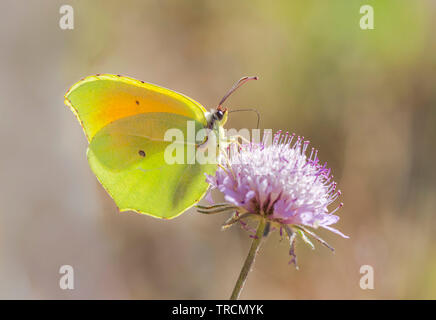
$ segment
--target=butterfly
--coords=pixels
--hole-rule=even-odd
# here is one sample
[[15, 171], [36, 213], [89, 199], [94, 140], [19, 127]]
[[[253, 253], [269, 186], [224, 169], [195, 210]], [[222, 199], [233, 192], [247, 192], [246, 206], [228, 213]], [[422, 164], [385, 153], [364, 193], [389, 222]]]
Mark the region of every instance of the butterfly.
[[[170, 219], [176, 217], [200, 201], [207, 191], [208, 187], [205, 178], [206, 174], [213, 175], [217, 168], [217, 163], [201, 163], [195, 160], [195, 153], [190, 152], [208, 143], [208, 136], [196, 139], [200, 130], [208, 129], [221, 138], [223, 134], [223, 127], [227, 120], [228, 110], [222, 105], [229, 95], [244, 83], [258, 77], [245, 77], [239, 80], [223, 98], [216, 108], [209, 112], [198, 102], [180, 93], [149, 83], [124, 76], [108, 74], [97, 74], [83, 79], [72, 86], [65, 95], [65, 103], [76, 116], [82, 127], [88, 141], [87, 158], [91, 169], [101, 184], [115, 202], [120, 211], [133, 211], [163, 219]], [[183, 137], [179, 146], [184, 150], [182, 163], [167, 163], [168, 149], [172, 142], [165, 137], [169, 130], [178, 130]], [[190, 134], [194, 136], [192, 144], [187, 138]], [[215, 152], [220, 153], [218, 144]]]

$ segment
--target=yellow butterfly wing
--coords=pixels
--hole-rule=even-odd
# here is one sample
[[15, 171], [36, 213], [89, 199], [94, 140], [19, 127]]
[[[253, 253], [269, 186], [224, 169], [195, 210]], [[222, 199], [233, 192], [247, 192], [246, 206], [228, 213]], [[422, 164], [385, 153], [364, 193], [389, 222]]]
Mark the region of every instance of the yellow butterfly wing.
[[[214, 174], [217, 164], [201, 164], [191, 160], [196, 154], [188, 156], [188, 145], [201, 143], [202, 141], [188, 142], [188, 120], [194, 127], [193, 137], [197, 137], [197, 132], [207, 126], [205, 115], [206, 110], [197, 102], [174, 91], [127, 77], [106, 74], [87, 77], [72, 86], [65, 96], [65, 102], [75, 114], [82, 126], [89, 142], [87, 156], [91, 168], [100, 182], [113, 199], [121, 211], [132, 210], [159, 218], [167, 219], [174, 218], [199, 201], [204, 195], [208, 187], [204, 174]], [[183, 164], [168, 164], [165, 158], [166, 148], [172, 143], [164, 140], [165, 132], [170, 129], [178, 129], [185, 138], [181, 143], [186, 160]]]
[[101, 74], [87, 77], [72, 86], [65, 95], [65, 102], [72, 110], [80, 122], [83, 128], [89, 143], [97, 132], [110, 123], [120, 119], [135, 115], [154, 112], [178, 114], [187, 117], [200, 123], [206, 126], [207, 122], [205, 116], [206, 110], [202, 105], [190, 98], [174, 91], [152, 84], [127, 77], [108, 74]]

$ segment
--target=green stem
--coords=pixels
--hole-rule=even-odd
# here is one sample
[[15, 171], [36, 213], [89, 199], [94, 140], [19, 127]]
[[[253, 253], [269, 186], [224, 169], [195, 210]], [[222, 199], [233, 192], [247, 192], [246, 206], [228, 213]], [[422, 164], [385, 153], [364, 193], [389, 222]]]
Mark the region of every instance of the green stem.
[[259, 250], [260, 246], [263, 236], [266, 225], [266, 222], [264, 218], [262, 218], [259, 223], [257, 229], [256, 236], [253, 240], [252, 244], [241, 271], [232, 293], [230, 300], [237, 300], [245, 283], [248, 274], [252, 267], [255, 258]]

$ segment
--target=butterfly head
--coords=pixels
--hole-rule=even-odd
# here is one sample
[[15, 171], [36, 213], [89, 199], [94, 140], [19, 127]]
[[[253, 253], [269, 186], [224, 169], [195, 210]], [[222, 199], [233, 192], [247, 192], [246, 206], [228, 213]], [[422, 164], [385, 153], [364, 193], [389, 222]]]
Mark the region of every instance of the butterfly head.
[[226, 122], [228, 117], [228, 113], [227, 108], [220, 106], [219, 106], [215, 109], [210, 111], [207, 121], [208, 121], [208, 128], [210, 129], [214, 129], [218, 124], [218, 128], [219, 126], [223, 126]]

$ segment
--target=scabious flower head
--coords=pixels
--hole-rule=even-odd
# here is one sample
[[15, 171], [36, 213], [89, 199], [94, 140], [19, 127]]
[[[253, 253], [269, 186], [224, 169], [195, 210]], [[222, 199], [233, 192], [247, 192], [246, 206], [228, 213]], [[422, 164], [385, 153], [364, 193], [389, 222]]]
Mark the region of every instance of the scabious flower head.
[[[332, 214], [342, 207], [342, 202], [329, 212], [329, 207], [341, 194], [326, 163], [321, 166], [318, 156], [318, 151], [313, 148], [308, 152], [309, 141], [304, 141], [304, 137], [295, 137], [295, 134], [283, 134], [279, 131], [274, 135], [272, 143], [267, 146], [265, 137], [263, 143], [231, 144], [221, 159], [215, 176], [207, 176], [208, 183], [214, 188], [218, 189], [224, 196], [234, 214], [225, 227], [239, 221], [244, 228], [248, 226], [243, 218], [263, 218], [268, 222], [268, 231], [277, 228], [282, 236], [284, 230], [290, 240], [292, 260], [296, 265], [295, 246], [296, 234], [313, 247], [307, 234], [332, 249], [328, 244], [309, 229], [321, 227], [348, 238], [331, 226], [339, 220], [339, 216]], [[217, 205], [209, 207], [219, 211]]]

